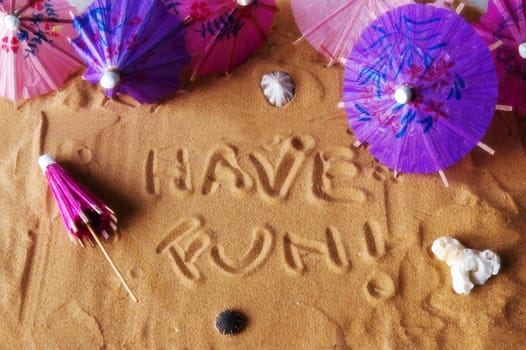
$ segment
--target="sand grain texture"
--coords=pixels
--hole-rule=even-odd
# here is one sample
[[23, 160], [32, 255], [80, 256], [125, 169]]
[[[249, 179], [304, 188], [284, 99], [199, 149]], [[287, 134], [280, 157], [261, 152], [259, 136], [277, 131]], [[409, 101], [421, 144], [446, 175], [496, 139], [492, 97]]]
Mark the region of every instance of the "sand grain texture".
[[[305, 43], [295, 48], [291, 42], [299, 36], [288, 2], [282, 2], [267, 45], [227, 77], [203, 77], [183, 87], [186, 92], [155, 106], [130, 106], [105, 99], [98, 88], [90, 86], [77, 76], [69, 80], [63, 90], [22, 104], [16, 111], [9, 101], [1, 101], [3, 136], [0, 140], [0, 303], [2, 348], [21, 349], [327, 349], [518, 349], [526, 343], [526, 238], [526, 186], [525, 121], [511, 114], [498, 112], [484, 141], [496, 149], [495, 157], [476, 149], [446, 172], [452, 186], [445, 190], [438, 176], [401, 175], [397, 180], [362, 148], [353, 149], [354, 135], [348, 130], [345, 113], [337, 109], [343, 76], [342, 67], [324, 68], [325, 60]], [[120, 232], [105, 245], [139, 299], [138, 305], [131, 302], [98, 250], [71, 246], [36, 160], [43, 151], [52, 154], [75, 176], [113, 207], [121, 220]], [[435, 237], [452, 235], [471, 248], [495, 250], [503, 259], [502, 273], [466, 297], [454, 294], [446, 265], [433, 258], [430, 247]], [[276, 70], [290, 72], [297, 84], [297, 97], [282, 110], [268, 105], [258, 85], [263, 73]], [[241, 309], [250, 319], [245, 331], [234, 337], [220, 336], [214, 329], [215, 315], [225, 309]]]

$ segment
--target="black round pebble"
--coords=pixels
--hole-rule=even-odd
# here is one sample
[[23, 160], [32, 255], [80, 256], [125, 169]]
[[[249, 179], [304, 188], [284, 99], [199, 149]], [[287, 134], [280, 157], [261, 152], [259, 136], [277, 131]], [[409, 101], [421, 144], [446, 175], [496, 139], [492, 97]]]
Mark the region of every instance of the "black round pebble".
[[225, 310], [218, 314], [215, 320], [215, 324], [216, 330], [220, 333], [224, 335], [231, 336], [235, 335], [241, 332], [246, 327], [247, 323], [247, 318], [244, 314], [239, 311], [233, 310]]

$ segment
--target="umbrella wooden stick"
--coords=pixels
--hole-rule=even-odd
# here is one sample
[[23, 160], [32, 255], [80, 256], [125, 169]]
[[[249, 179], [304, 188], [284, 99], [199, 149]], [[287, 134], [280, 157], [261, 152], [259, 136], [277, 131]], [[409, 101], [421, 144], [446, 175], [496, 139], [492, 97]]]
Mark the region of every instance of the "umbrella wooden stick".
[[127, 283], [124, 279], [122, 275], [113, 261], [102, 244], [96, 233], [90, 224], [85, 224], [95, 242], [102, 252], [104, 256], [112, 268], [114, 272], [128, 293], [131, 299], [137, 304], [138, 300], [129, 287]]

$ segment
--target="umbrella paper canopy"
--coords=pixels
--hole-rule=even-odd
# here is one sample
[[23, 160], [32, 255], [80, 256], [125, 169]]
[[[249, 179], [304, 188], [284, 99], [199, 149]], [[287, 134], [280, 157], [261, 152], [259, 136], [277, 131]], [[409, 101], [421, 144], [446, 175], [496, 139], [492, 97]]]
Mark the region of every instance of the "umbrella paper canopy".
[[5, 0], [0, 2], [0, 95], [13, 100], [26, 99], [44, 94], [57, 89], [61, 87], [68, 76], [79, 68], [81, 64], [66, 38], [74, 33], [69, 12], [74, 9], [64, 0], [21, 0], [11, 1]]
[[202, 75], [212, 73], [226, 74], [234, 67], [246, 61], [248, 57], [264, 43], [271, 26], [277, 8], [274, 0], [221, 0], [195, 1], [188, 0], [180, 2], [178, 7], [172, 1], [173, 9], [188, 24], [186, 39], [188, 48], [193, 57], [191, 65], [195, 75]]
[[497, 69], [497, 73], [499, 78], [499, 104], [507, 105], [512, 107], [514, 111], [526, 115], [526, 0], [494, 0], [489, 3], [488, 10], [481, 18], [479, 23], [474, 24], [475, 29], [483, 38], [486, 43], [491, 46]]
[[361, 32], [375, 19], [386, 12], [401, 5], [412, 3], [412, 0], [291, 0], [291, 5], [296, 22], [302, 34], [302, 38], [298, 39], [297, 43], [304, 38], [319, 52], [335, 61], [342, 57], [347, 57]]
[[75, 18], [74, 27], [79, 33], [78, 37], [71, 43], [89, 67], [83, 78], [93, 83], [100, 83], [108, 96], [113, 97], [117, 94], [128, 94], [141, 103], [155, 103], [177, 90], [180, 84], [178, 76], [180, 72], [189, 62], [189, 56], [185, 47], [184, 34], [184, 26], [181, 20], [170, 12], [162, 0], [123, 0], [119, 1], [95, 0], [81, 16]]
[[398, 172], [421, 173], [439, 172], [455, 163], [480, 142], [488, 127], [493, 115], [497, 97], [497, 83], [495, 67], [489, 50], [482, 40], [462, 17], [448, 10], [420, 4], [402, 6], [383, 15], [373, 22], [362, 34], [347, 60], [343, 90], [343, 104], [348, 114], [348, 120], [358, 140], [370, 144], [370, 152], [384, 164]]

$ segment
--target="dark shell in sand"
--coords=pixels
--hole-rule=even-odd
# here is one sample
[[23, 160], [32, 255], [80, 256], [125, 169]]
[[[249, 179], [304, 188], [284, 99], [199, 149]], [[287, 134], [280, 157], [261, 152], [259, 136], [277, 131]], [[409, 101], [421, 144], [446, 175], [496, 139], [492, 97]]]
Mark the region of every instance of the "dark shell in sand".
[[225, 310], [218, 314], [215, 320], [215, 324], [216, 330], [220, 333], [224, 335], [230, 336], [235, 335], [243, 331], [247, 324], [247, 318], [244, 314], [239, 311], [233, 310]]

